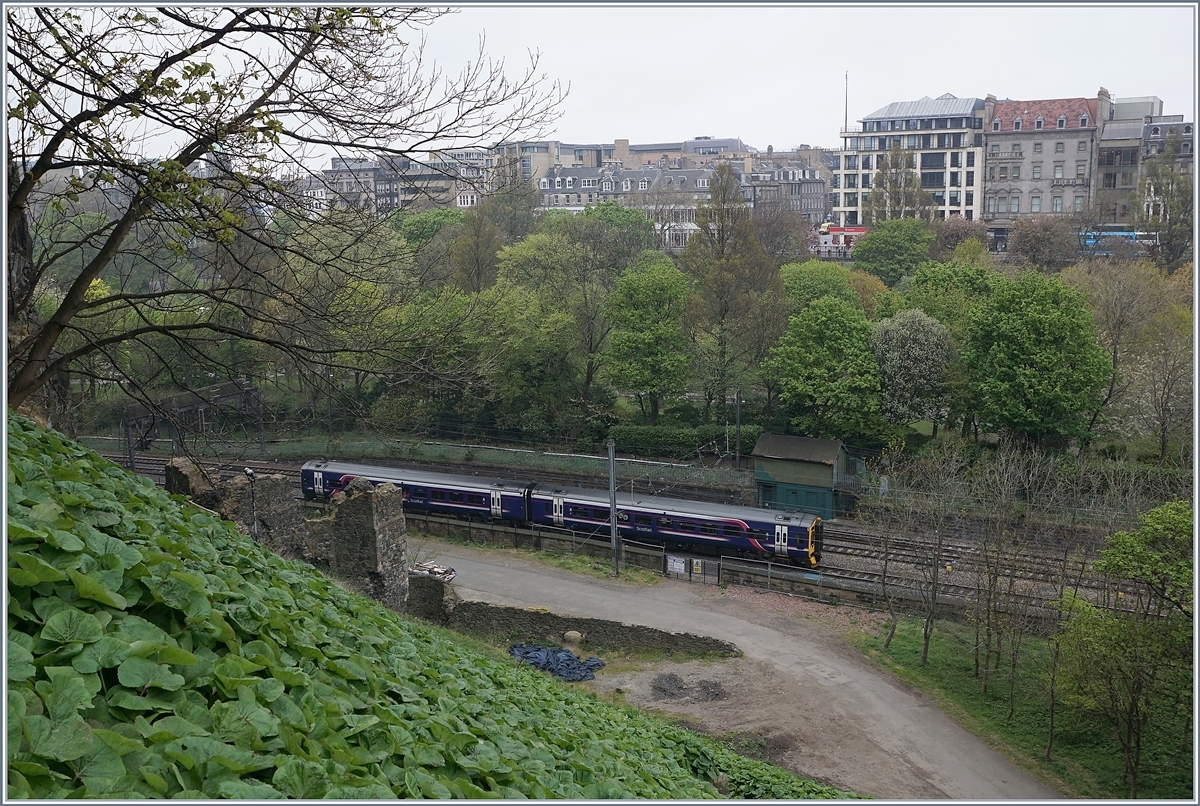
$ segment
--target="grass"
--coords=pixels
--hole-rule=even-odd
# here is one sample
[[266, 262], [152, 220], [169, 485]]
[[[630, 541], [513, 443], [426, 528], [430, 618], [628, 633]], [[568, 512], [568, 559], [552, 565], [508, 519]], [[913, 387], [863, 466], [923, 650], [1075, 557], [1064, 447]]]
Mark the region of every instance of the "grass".
[[[452, 538], [440, 538], [417, 532], [409, 532], [410, 562], [418, 562], [436, 553], [438, 543], [463, 545], [482, 550], [520, 556], [543, 565], [594, 578], [611, 579], [612, 564], [610, 559], [600, 559], [588, 555], [541, 551], [495, 545]], [[649, 586], [659, 584], [664, 577], [647, 569], [634, 566], [626, 566], [621, 569], [619, 579], [625, 583], [637, 586]]]
[[[1113, 732], [1074, 702], [1060, 698], [1056, 711], [1055, 743], [1050, 761], [1044, 757], [1048, 728], [1046, 683], [1047, 657], [1045, 641], [1029, 635], [1023, 640], [1015, 685], [1015, 708], [1009, 717], [1008, 676], [1004, 661], [994, 674], [987, 694], [981, 694], [981, 681], [974, 676], [974, 629], [969, 625], [938, 621], [931, 640], [928, 663], [923, 668], [919, 665], [922, 641], [921, 620], [902, 618], [888, 652], [882, 650], [882, 633], [859, 632], [855, 642], [864, 654], [918, 690], [981, 739], [1034, 776], [1069, 796], [1108, 799], [1128, 798], [1128, 787], [1123, 781], [1123, 756]], [[1179, 738], [1191, 717], [1173, 713], [1155, 713], [1151, 719], [1161, 727], [1148, 736], [1139, 777], [1139, 797], [1171, 799], [1192, 798], [1192, 746]]]

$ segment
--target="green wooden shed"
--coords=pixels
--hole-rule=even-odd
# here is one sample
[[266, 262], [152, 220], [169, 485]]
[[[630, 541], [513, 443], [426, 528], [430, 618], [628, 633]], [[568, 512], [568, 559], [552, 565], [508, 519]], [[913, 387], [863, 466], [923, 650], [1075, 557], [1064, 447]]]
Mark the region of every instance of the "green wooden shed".
[[796, 510], [831, 519], [840, 511], [852, 509], [855, 498], [853, 492], [860, 477], [853, 473], [858, 461], [848, 455], [841, 441], [763, 433], [758, 439], [752, 452], [759, 505], [768, 508]]

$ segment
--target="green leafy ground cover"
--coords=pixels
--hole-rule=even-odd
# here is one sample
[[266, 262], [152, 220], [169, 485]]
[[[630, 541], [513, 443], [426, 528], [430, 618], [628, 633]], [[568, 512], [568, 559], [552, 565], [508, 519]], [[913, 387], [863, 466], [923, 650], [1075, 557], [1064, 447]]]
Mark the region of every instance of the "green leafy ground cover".
[[[1056, 733], [1050, 760], [1044, 759], [1049, 723], [1047, 700], [1048, 661], [1044, 640], [1036, 636], [1025, 636], [1016, 674], [1013, 715], [1009, 716], [1008, 668], [1005, 664], [995, 673], [987, 694], [981, 694], [981, 681], [974, 676], [973, 627], [940, 620], [931, 639], [928, 664], [921, 668], [922, 622], [915, 618], [901, 618], [894, 641], [884, 654], [880, 635], [861, 633], [857, 639], [861, 650], [902, 679], [918, 688], [959, 722], [1032, 774], [1080, 798], [1127, 799], [1129, 787], [1123, 780], [1122, 751], [1113, 734], [1069, 697], [1060, 696], [1056, 712]], [[1188, 728], [1191, 713], [1157, 713], [1146, 742], [1138, 796], [1168, 799], [1192, 799], [1193, 746]]]
[[547, 798], [716, 798], [718, 780], [729, 797], [782, 798], [844, 797], [843, 793], [739, 756], [713, 741], [568, 688], [523, 665], [460, 647], [450, 634], [408, 621], [371, 601], [344, 591], [306, 565], [280, 559], [209, 515], [28, 419], [8, 416], [8, 797], [13, 798], [103, 797], [262, 798], [526, 797]]

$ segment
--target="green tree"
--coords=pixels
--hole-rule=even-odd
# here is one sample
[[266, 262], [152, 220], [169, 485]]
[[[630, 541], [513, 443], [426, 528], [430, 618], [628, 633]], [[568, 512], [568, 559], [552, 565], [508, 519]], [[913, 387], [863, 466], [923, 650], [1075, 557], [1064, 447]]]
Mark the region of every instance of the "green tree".
[[731, 389], [750, 363], [753, 330], [775, 325], [755, 315], [766, 297], [782, 294], [779, 274], [760, 244], [748, 205], [743, 197], [737, 177], [727, 163], [721, 163], [712, 175], [709, 188], [710, 200], [700, 203], [696, 212], [697, 231], [692, 234], [679, 259], [679, 267], [693, 279], [693, 338], [697, 346], [699, 373], [704, 387], [707, 419], [714, 401], [724, 405]]
[[945, 381], [947, 369], [955, 356], [948, 330], [941, 323], [919, 310], [909, 308], [874, 324], [869, 344], [879, 366], [881, 413], [887, 421], [897, 425], [906, 425], [919, 420], [930, 420], [936, 424], [947, 413], [948, 397]]
[[452, 269], [452, 279], [459, 288], [469, 292], [478, 292], [490, 287], [496, 281], [497, 254], [504, 244], [499, 231], [481, 208], [473, 208], [462, 217], [460, 224], [453, 230], [457, 235], [448, 247], [448, 256]]
[[1153, 437], [1159, 451], [1159, 465], [1164, 464], [1173, 439], [1189, 446], [1194, 413], [1194, 391], [1193, 312], [1184, 306], [1173, 306], [1152, 316], [1143, 333], [1143, 340], [1135, 360], [1133, 390], [1136, 418]]
[[780, 383], [782, 400], [793, 404], [799, 412], [792, 422], [800, 432], [818, 438], [845, 438], [874, 432], [879, 420], [879, 370], [869, 346], [871, 325], [857, 305], [835, 297], [823, 297], [813, 302], [799, 314], [791, 318], [786, 332], [768, 359]]
[[1137, 189], [1131, 196], [1130, 201], [1139, 230], [1151, 233], [1157, 238], [1156, 255], [1160, 263], [1172, 270], [1182, 263], [1192, 259], [1194, 230], [1194, 180], [1190, 172], [1193, 161], [1190, 156], [1185, 160], [1180, 159], [1183, 140], [1176, 127], [1170, 127], [1163, 151], [1146, 161]]
[[814, 301], [826, 296], [833, 296], [851, 302], [859, 302], [858, 297], [850, 284], [851, 270], [841, 265], [830, 261], [810, 260], [803, 263], [793, 263], [785, 265], [779, 271], [784, 290], [791, 304], [793, 313], [798, 313]]
[[1059, 634], [1064, 682], [1076, 698], [1108, 723], [1122, 749], [1125, 763], [1124, 774], [1131, 798], [1137, 798], [1144, 752], [1155, 722], [1164, 721], [1171, 724], [1168, 741], [1178, 742], [1180, 731], [1191, 730], [1193, 657], [1194, 569], [1193, 509], [1189, 503], [1174, 501], [1143, 514], [1138, 530], [1112, 535], [1094, 568], [1112, 579], [1125, 580], [1132, 590], [1118, 601], [1099, 606], [1072, 595], [1060, 602], [1067, 613]]
[[688, 352], [687, 335], [681, 323], [690, 289], [688, 280], [667, 256], [652, 251], [646, 253], [622, 274], [615, 291], [608, 301], [609, 316], [615, 325], [609, 341], [607, 375], [617, 390], [636, 396], [644, 419], [651, 425], [657, 425], [661, 403], [683, 393], [691, 360]]
[[1007, 430], [1034, 442], [1054, 442], [1086, 435], [1089, 413], [1098, 406], [1112, 366], [1097, 340], [1095, 325], [1079, 294], [1056, 278], [1047, 278], [1035, 272], [1024, 272], [1016, 281], [993, 281], [991, 294], [977, 307], [971, 317], [964, 356], [980, 417], [986, 427]]
[[930, 247], [936, 237], [922, 220], [910, 218], [879, 221], [864, 235], [855, 242], [852, 255], [855, 267], [879, 276], [889, 287], [894, 286], [900, 278], [911, 273], [922, 263], [928, 260]]
[[[151, 325], [155, 306], [182, 304], [200, 294], [217, 303], [232, 296], [217, 279], [179, 273], [164, 280], [153, 295], [116, 292], [107, 300], [86, 300], [86, 289], [125, 251], [151, 256], [164, 249], [183, 254], [192, 242], [229, 243], [236, 232], [259, 238], [261, 210], [304, 209], [304, 182], [283, 179], [305, 175], [304, 152], [313, 147], [421, 159], [433, 143], [472, 144], [514, 139], [554, 117], [559, 93], [537, 73], [535, 57], [527, 74], [511, 76], [484, 55], [452, 78], [424, 71], [417, 32], [444, 13], [420, 8], [120, 8], [13, 8], [6, 11], [8, 102], [7, 226], [8, 244], [8, 401], [19, 406], [51, 379], [100, 345], [89, 342], [64, 353], [56, 345], [81, 312], [117, 304], [133, 313], [131, 330], [119, 336], [130, 342], [165, 331]], [[45, 205], [75, 216], [97, 196], [108, 199], [112, 213], [55, 250], [35, 257], [30, 224]], [[242, 323], [202, 318], [171, 331], [178, 339], [220, 331], [228, 337], [262, 341], [284, 329], [264, 313], [281, 306], [244, 308]], [[56, 273], [59, 262], [82, 266], [64, 278], [58, 308], [44, 321], [33, 316], [40, 278]], [[278, 277], [262, 278], [285, 311], [317, 314], [306, 287]], [[324, 362], [329, 356], [296, 341], [271, 343], [297, 361]], [[361, 209], [354, 225], [365, 238], [374, 228], [371, 211]]]
[[972, 239], [982, 244], [987, 242], [987, 225], [982, 221], [955, 215], [947, 218], [933, 221], [933, 230], [936, 238], [930, 248], [931, 258], [936, 261], [947, 261], [951, 259], [959, 245]]
[[873, 179], [872, 187], [863, 204], [864, 222], [869, 227], [884, 221], [903, 219], [915, 219], [927, 222], [932, 219], [934, 202], [932, 195], [922, 188], [913, 153], [902, 149], [897, 143], [888, 152], [878, 155], [876, 172]]

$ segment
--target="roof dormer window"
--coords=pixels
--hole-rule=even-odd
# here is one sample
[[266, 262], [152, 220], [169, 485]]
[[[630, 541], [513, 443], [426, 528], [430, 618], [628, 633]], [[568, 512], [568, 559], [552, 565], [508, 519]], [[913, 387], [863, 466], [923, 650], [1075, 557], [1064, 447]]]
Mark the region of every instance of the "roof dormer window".
[[624, 179], [622, 182], [622, 191], [626, 192], [630, 191], [631, 187], [631, 179]]
[[1156, 137], [1160, 137], [1161, 129], [1158, 127], [1153, 127], [1151, 131], [1151, 136]]
[[575, 181], [575, 177], [568, 177], [566, 181], [566, 187], [571, 189], [574, 185]]
[[1087, 128], [1089, 124], [1089, 119], [1086, 113], [1085, 115], [1081, 115], [1080, 120], [1080, 128]]
[[548, 179], [544, 178], [539, 181], [539, 189], [549, 189], [549, 183]]
[[1035, 120], [1035, 130], [1042, 130], [1044, 126], [1044, 118], [1039, 115]]
[[1057, 120], [1057, 129], [1064, 129], [1066, 125], [1066, 119], [1065, 115], [1060, 115]]
[[1014, 119], [1013, 124], [1013, 131], [1020, 131], [1022, 127], [1022, 122], [1019, 116]]
[[613, 188], [613, 184], [610, 180], [605, 180], [602, 184], [602, 191], [611, 192]]
[[993, 120], [992, 125], [992, 131], [999, 131], [1001, 126], [1001, 122], [998, 117]]
[[562, 177], [555, 177], [555, 189], [561, 189], [563, 185]]

